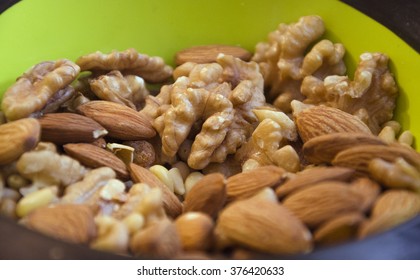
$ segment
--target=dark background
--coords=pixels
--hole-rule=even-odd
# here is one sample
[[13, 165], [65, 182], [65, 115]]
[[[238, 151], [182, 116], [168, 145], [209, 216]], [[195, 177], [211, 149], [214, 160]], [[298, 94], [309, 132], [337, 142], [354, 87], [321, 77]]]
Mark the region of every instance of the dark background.
[[[60, 241], [56, 241], [20, 226], [16, 222], [0, 216], [0, 259], [117, 259], [125, 257], [104, 253], [100, 253], [78, 245], [72, 245]], [[400, 226], [377, 237], [334, 247], [318, 250], [311, 254], [302, 257], [308, 259], [420, 259], [420, 216]], [[420, 53], [420, 0], [342, 0], [386, 26]], [[19, 1], [13, 0], [0, 0], [0, 14], [9, 7]]]

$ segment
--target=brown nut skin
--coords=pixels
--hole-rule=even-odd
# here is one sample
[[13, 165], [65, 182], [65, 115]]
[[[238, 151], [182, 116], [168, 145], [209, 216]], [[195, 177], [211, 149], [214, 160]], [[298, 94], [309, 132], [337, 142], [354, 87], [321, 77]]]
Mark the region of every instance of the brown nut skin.
[[174, 223], [166, 219], [150, 226], [145, 229], [138, 232], [131, 238], [129, 248], [135, 255], [148, 257], [168, 259], [173, 258], [182, 251], [181, 243]]
[[203, 213], [197, 212], [189, 212], [181, 215], [175, 220], [175, 224], [178, 234], [180, 238], [183, 250], [188, 251], [207, 251], [211, 247], [213, 239], [213, 235], [214, 223], [212, 219], [209, 215]]
[[0, 125], [0, 166], [3, 165], [8, 164], [16, 160], [24, 153], [34, 148], [37, 144], [40, 138], [41, 128], [39, 123], [36, 119], [28, 118], [19, 120]]
[[215, 219], [220, 211], [223, 207], [226, 201], [226, 192], [225, 179], [223, 175], [219, 173], [214, 173], [206, 175], [198, 182], [197, 182], [187, 194], [184, 201], [184, 212], [200, 212], [205, 213], [209, 215]]

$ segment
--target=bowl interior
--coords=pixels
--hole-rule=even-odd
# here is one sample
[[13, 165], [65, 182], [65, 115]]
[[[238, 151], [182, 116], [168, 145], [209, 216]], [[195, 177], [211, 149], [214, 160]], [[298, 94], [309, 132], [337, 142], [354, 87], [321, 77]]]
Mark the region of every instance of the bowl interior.
[[268, 33], [273, 30], [282, 22], [296, 22], [301, 15], [318, 14], [324, 19], [327, 29], [325, 37], [337, 42], [343, 43], [347, 51], [346, 60], [350, 77], [360, 54], [364, 52], [383, 52], [391, 57], [391, 66], [400, 88], [400, 94], [396, 116], [405, 129], [410, 129], [416, 137], [420, 137], [420, 123], [412, 121], [420, 104], [420, 97], [417, 93], [416, 79], [420, 70], [420, 55], [393, 33], [373, 20], [341, 2], [328, 0], [302, 0], [298, 3], [294, 0], [229, 0], [197, 1], [181, 0], [175, 1], [169, 0], [151, 1], [125, 0], [121, 1], [107, 0], [80, 0], [66, 1], [44, 0], [20, 1], [0, 16], [0, 60], [4, 66], [0, 68], [0, 95], [11, 85], [16, 78], [31, 66], [41, 61], [65, 58], [74, 60], [81, 55], [96, 51], [108, 52], [114, 49], [122, 50], [133, 47], [142, 53], [161, 56], [169, 63], [173, 63], [173, 56], [176, 51], [193, 45], [210, 44], [230, 44], [242, 46], [252, 52], [257, 42], [266, 40]]

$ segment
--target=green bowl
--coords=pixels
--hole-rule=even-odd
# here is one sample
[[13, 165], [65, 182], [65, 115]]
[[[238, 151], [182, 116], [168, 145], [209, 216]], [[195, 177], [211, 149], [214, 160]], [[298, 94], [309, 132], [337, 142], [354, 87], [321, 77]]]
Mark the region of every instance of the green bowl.
[[381, 52], [387, 54], [391, 60], [390, 65], [399, 87], [400, 93], [395, 117], [402, 125], [404, 129], [410, 129], [416, 138], [420, 138], [420, 122], [415, 121], [416, 114], [420, 107], [420, 99], [418, 81], [420, 70], [420, 55], [396, 35], [380, 24], [344, 3], [334, 0], [214, 0], [210, 1], [172, 0], [123, 0], [119, 1], [111, 0], [33, 0], [19, 2], [0, 15], [0, 97], [13, 82], [19, 76], [31, 66], [42, 61], [64, 58], [75, 60], [80, 56], [99, 50], [103, 52], [133, 48], [144, 54], [162, 56], [168, 63], [173, 64], [175, 52], [194, 45], [217, 44], [239, 45], [253, 52], [257, 42], [266, 40], [269, 32], [275, 30], [279, 23], [295, 22], [303, 15], [317, 14], [323, 18], [327, 29], [324, 37], [343, 44], [347, 50], [345, 59], [351, 77], [360, 54], [367, 52]]

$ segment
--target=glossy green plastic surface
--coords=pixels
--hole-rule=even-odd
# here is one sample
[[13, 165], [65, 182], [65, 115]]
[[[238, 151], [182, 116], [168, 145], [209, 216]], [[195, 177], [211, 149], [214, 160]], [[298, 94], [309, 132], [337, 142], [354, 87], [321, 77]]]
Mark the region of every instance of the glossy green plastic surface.
[[253, 52], [256, 43], [266, 39], [269, 32], [275, 29], [280, 22], [288, 23], [297, 21], [301, 15], [318, 14], [324, 19], [327, 29], [325, 37], [344, 44], [347, 50], [346, 58], [350, 77], [360, 54], [364, 52], [383, 52], [391, 57], [391, 65], [400, 88], [400, 94], [396, 119], [402, 122], [404, 129], [410, 129], [418, 139], [420, 135], [420, 122], [415, 122], [415, 117], [420, 109], [420, 89], [418, 80], [420, 76], [420, 55], [394, 34], [376, 22], [345, 4], [335, 0], [253, 0], [214, 0], [210, 1], [168, 0], [62, 0], [27, 0], [20, 2], [0, 15], [0, 95], [12, 84], [14, 80], [31, 66], [41, 61], [65, 58], [74, 60], [81, 55], [96, 51], [108, 52], [114, 49], [122, 50], [132, 47], [145, 54], [163, 56], [168, 63], [173, 63], [173, 56], [176, 51], [193, 45], [210, 44], [230, 44], [242, 46]]

